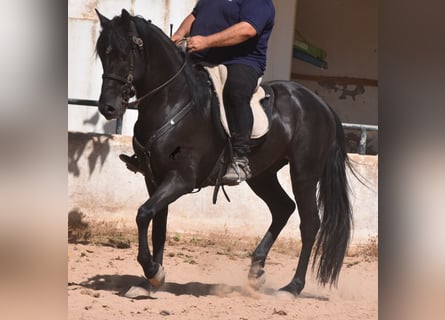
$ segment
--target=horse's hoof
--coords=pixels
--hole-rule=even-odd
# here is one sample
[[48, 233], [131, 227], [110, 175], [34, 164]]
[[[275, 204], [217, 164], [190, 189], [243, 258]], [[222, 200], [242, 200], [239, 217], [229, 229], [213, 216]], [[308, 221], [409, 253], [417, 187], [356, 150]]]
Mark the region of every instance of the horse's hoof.
[[266, 278], [265, 274], [263, 271], [259, 277], [248, 277], [248, 283], [250, 287], [256, 290], [258, 290], [265, 284]]
[[292, 297], [296, 297], [299, 295], [303, 288], [303, 285], [298, 285], [298, 286], [292, 283], [288, 285], [279, 289], [277, 292], [278, 293], [288, 294], [294, 296]]
[[132, 286], [124, 295], [125, 297], [133, 299], [140, 298], [149, 298], [151, 295], [151, 291], [141, 286]]
[[291, 292], [280, 289], [274, 293], [274, 296], [278, 298], [278, 299], [287, 300], [291, 300], [297, 298], [295, 297], [297, 296], [292, 293]]
[[149, 283], [153, 286], [154, 289], [157, 289], [161, 287], [165, 282], [165, 273], [164, 269], [162, 265], [159, 265], [159, 268], [156, 274], [152, 278], [148, 279]]

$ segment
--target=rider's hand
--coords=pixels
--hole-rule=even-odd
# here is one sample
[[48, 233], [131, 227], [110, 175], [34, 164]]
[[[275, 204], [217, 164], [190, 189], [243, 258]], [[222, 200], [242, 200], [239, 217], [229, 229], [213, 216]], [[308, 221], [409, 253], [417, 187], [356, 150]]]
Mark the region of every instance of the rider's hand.
[[174, 34], [173, 36], [172, 34], [171, 40], [177, 45], [178, 45], [180, 41], [184, 39], [184, 36], [178, 34]]
[[208, 42], [207, 38], [208, 37], [196, 35], [198, 36], [189, 37], [187, 40], [187, 48], [189, 52], [191, 52], [200, 51], [208, 48]]

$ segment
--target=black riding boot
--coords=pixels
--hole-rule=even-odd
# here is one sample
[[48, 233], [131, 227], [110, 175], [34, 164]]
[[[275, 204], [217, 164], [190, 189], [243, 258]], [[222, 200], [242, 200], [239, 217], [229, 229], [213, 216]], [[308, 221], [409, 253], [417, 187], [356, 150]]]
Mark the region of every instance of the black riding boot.
[[225, 174], [222, 178], [222, 183], [225, 185], [235, 185], [239, 184], [244, 181], [250, 179], [251, 175], [248, 158], [244, 155], [241, 156], [234, 154], [233, 158], [233, 162], [229, 165]]
[[135, 173], [139, 172], [143, 174], [144, 174], [143, 166], [142, 165], [139, 158], [134, 154], [132, 157], [131, 155], [131, 157], [124, 154], [120, 154], [119, 157], [126, 165], [127, 169]]

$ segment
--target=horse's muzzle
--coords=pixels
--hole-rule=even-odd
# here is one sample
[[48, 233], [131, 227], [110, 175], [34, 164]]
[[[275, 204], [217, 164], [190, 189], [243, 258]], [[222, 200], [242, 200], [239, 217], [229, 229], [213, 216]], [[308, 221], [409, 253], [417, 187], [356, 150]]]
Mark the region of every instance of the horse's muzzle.
[[99, 112], [108, 120], [115, 119], [119, 117], [120, 116], [119, 112], [117, 112], [116, 108], [112, 106], [107, 104], [103, 104], [99, 102]]

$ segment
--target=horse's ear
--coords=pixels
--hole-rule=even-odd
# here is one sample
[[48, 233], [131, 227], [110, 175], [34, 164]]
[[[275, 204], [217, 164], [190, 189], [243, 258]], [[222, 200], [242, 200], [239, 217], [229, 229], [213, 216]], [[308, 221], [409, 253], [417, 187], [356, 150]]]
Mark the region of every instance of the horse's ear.
[[122, 20], [125, 21], [130, 21], [131, 16], [129, 12], [125, 9], [122, 9], [121, 16]]
[[103, 27], [107, 25], [110, 21], [109, 19], [104, 16], [96, 9], [95, 10], [99, 18], [101, 26]]

